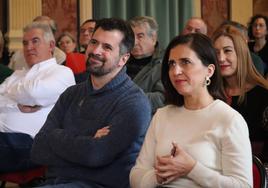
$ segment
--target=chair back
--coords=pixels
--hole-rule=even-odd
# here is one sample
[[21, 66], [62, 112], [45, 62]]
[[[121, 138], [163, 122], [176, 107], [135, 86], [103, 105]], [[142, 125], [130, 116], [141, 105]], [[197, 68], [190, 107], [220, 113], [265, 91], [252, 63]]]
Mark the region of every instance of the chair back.
[[0, 188], [5, 188], [5, 186], [6, 182], [10, 182], [18, 184], [26, 184], [36, 178], [39, 178], [44, 176], [46, 171], [46, 167], [40, 166], [42, 167], [33, 168], [35, 169], [30, 169], [25, 171], [17, 172], [13, 172], [2, 174], [0, 174], [0, 181], [1, 183]]
[[260, 160], [259, 158], [254, 155], [253, 156], [253, 188], [267, 188], [267, 173], [265, 168], [263, 164]]

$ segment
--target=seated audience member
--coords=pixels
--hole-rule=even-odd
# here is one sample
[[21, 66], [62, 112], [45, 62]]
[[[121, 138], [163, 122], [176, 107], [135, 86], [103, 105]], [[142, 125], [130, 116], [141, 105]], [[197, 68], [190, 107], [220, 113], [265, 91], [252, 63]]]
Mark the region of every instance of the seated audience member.
[[74, 37], [71, 33], [67, 32], [63, 32], [58, 38], [57, 43], [58, 47], [65, 53], [68, 54], [68, 53], [72, 53], [77, 51], [76, 48], [76, 41]]
[[189, 19], [186, 24], [184, 28], [183, 29], [182, 34], [185, 35], [191, 33], [201, 33], [207, 35], [207, 26], [205, 22], [202, 18], [194, 17], [193, 17]]
[[135, 163], [136, 158], [138, 154], [151, 118], [149, 101], [142, 91], [136, 86], [126, 74], [125, 65], [130, 55], [130, 51], [134, 44], [134, 35], [132, 29], [125, 21], [118, 19], [102, 19], [98, 23], [87, 48], [87, 52], [88, 56], [87, 63], [90, 74], [88, 81], [69, 88], [61, 95], [55, 106], [50, 113], [43, 127], [35, 137], [32, 152], [32, 159], [37, 163], [47, 166], [47, 179], [42, 187], [46, 188], [67, 187], [74, 188], [82, 187], [129, 188], [129, 173], [131, 168]]
[[84, 21], [81, 26], [80, 28], [79, 37], [79, 41], [80, 47], [79, 51], [84, 54], [86, 52], [87, 46], [88, 45], [94, 31], [95, 26], [96, 24], [96, 20], [92, 19], [87, 19], [89, 20]]
[[8, 41], [9, 40], [5, 38], [1, 30], [0, 31], [0, 64], [6, 65], [7, 66], [9, 62], [10, 55], [9, 50], [6, 44]]
[[5, 43], [3, 34], [1, 30], [0, 31], [0, 57], [1, 59], [3, 54], [4, 48]]
[[232, 187], [252, 187], [252, 156], [251, 152], [247, 125], [242, 116], [228, 105], [222, 101], [225, 97], [215, 50], [209, 38], [202, 34], [195, 33], [191, 34], [178, 36], [171, 41], [166, 50], [162, 66], [162, 81], [166, 90], [166, 97], [168, 105], [158, 110], [152, 120], [148, 130], [140, 153], [137, 159], [136, 164], [131, 171], [130, 176], [131, 188], [140, 188], [165, 187], [199, 188], [204, 187], [210, 188], [221, 187], [231, 188]]
[[0, 62], [0, 84], [8, 77], [13, 73], [13, 70], [4, 65]]
[[164, 90], [163, 86], [161, 82], [161, 59], [157, 33], [158, 31], [158, 25], [155, 19], [151, 17], [145, 16], [140, 16], [131, 19], [130, 23], [135, 35], [135, 45], [131, 52], [131, 57], [127, 64], [127, 73], [133, 80], [145, 93], [149, 99], [151, 103], [153, 113], [160, 107], [164, 106]]
[[57, 64], [55, 58], [52, 57], [52, 53], [55, 46], [55, 40], [52, 32], [49, 26], [38, 22], [34, 22], [26, 26], [23, 31], [23, 52], [29, 69], [17, 70], [0, 85], [0, 159], [0, 173], [5, 172], [10, 172], [14, 171], [25, 170], [32, 167], [32, 163], [30, 161], [30, 152], [34, 137], [44, 123], [50, 110], [51, 110], [61, 93], [68, 87], [75, 84], [74, 78], [73, 74], [69, 68]]
[[[17, 50], [13, 55], [8, 66], [12, 69], [15, 70], [19, 70], [23, 68], [27, 68], [28, 66], [23, 54], [23, 51], [21, 50]], [[32, 21], [35, 22], [40, 22], [46, 24], [47, 24], [50, 26], [54, 36], [57, 30], [56, 24], [54, 20], [47, 16], [38, 16]], [[55, 57], [58, 64], [62, 64], [66, 60], [66, 56], [64, 52], [57, 47], [55, 47], [53, 53], [53, 57]]]
[[59, 36], [57, 43], [60, 49], [64, 51], [66, 54], [66, 59], [65, 66], [71, 68], [75, 76], [78, 74], [79, 74], [86, 71], [86, 58], [84, 54], [78, 53], [76, 51], [76, 43], [75, 38], [70, 34], [72, 33], [65, 32]]
[[267, 41], [268, 31], [268, 17], [259, 14], [252, 17], [248, 25], [248, 32], [249, 38], [250, 40], [248, 44], [250, 51], [254, 52], [261, 57], [265, 65], [265, 76], [268, 71], [268, 45]]
[[[88, 44], [91, 38], [94, 31], [95, 26], [96, 24], [96, 20], [92, 19], [87, 19], [89, 20], [84, 21], [81, 26], [80, 28], [79, 37], [79, 41], [80, 45], [79, 47], [79, 51], [81, 54], [85, 54], [87, 47]], [[86, 81], [89, 77], [89, 72], [86, 70], [80, 73], [75, 75], [76, 83], [80, 83]]]
[[226, 93], [229, 98], [230, 105], [244, 117], [248, 125], [250, 138], [252, 146], [253, 153], [259, 157], [262, 161], [268, 162], [268, 133], [267, 128], [268, 122], [263, 120], [268, 119], [264, 115], [268, 108], [268, 81], [263, 78], [252, 63], [252, 61], [248, 47], [240, 32], [232, 26], [226, 26], [221, 28], [214, 33], [213, 36], [214, 45], [218, 55], [218, 61], [224, 81], [224, 85]]
[[4, 63], [3, 60], [3, 54], [5, 42], [4, 44], [4, 39], [1, 29], [0, 31], [0, 84], [9, 76], [13, 73], [13, 70], [9, 68], [2, 63]]
[[[229, 25], [233, 26], [240, 31], [240, 32], [244, 38], [246, 42], [246, 44], [249, 40], [248, 36], [248, 32], [247, 27], [242, 24], [239, 23], [234, 21], [228, 21], [230, 20], [226, 21], [225, 21], [221, 24], [219, 28], [226, 26], [224, 25]], [[261, 75], [264, 75], [264, 64], [261, 58], [253, 52], [251, 51], [250, 50], [250, 54], [253, 62], [256, 68]]]

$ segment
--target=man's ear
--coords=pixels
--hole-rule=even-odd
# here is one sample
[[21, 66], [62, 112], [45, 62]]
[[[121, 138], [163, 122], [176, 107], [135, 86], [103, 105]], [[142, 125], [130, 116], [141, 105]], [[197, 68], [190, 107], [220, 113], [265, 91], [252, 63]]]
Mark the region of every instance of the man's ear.
[[120, 66], [124, 66], [127, 62], [130, 56], [130, 53], [125, 53], [127, 54], [122, 55], [120, 59], [119, 64]]
[[154, 45], [156, 45], [157, 41], [157, 36], [156, 32], [153, 32], [151, 37], [153, 41]]
[[52, 55], [54, 53], [55, 45], [55, 41], [50, 41], [49, 44], [51, 51]]

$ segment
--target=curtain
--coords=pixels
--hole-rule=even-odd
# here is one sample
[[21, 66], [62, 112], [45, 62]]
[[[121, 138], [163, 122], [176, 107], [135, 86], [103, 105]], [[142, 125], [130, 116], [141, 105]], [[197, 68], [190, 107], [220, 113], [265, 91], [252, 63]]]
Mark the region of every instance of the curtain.
[[113, 17], [120, 18], [127, 20], [133, 17], [138, 16], [151, 16], [155, 18], [159, 25], [158, 39], [161, 47], [165, 48], [171, 39], [180, 33], [187, 20], [192, 16], [193, 9], [192, 11], [193, 0], [93, 0], [93, 18], [96, 19]]

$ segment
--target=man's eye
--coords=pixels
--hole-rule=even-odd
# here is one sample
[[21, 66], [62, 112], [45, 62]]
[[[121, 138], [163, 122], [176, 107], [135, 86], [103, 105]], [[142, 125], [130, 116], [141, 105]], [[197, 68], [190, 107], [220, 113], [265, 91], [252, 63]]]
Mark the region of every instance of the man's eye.
[[33, 39], [32, 42], [33, 44], [37, 44], [41, 41], [38, 39]]
[[91, 40], [90, 39], [89, 44], [93, 45], [97, 43], [97, 41], [93, 40]]
[[104, 45], [104, 49], [107, 50], [112, 50], [112, 48], [108, 45]]

